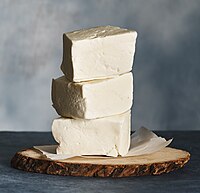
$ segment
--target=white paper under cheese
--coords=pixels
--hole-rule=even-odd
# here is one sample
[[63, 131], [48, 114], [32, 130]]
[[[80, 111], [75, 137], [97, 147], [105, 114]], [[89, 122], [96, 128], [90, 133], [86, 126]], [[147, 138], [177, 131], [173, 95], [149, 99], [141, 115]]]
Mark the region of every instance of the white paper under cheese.
[[132, 104], [133, 92], [133, 78], [132, 73], [127, 73], [117, 77], [108, 79], [88, 81], [89, 82], [74, 83], [67, 80], [64, 76], [57, 79], [53, 80], [52, 85], [52, 97], [53, 107], [56, 109], [57, 113], [63, 117], [69, 117], [87, 119], [92, 119], [110, 116], [123, 113], [127, 111], [131, 108]]
[[131, 71], [134, 57], [137, 34], [136, 32], [121, 28], [112, 26], [103, 26], [87, 29], [66, 33], [63, 36], [63, 59], [62, 63], [61, 68], [63, 72], [70, 81], [77, 82], [96, 79], [111, 77]]
[[52, 126], [52, 133], [55, 139], [59, 144], [57, 151], [58, 154], [86, 155], [100, 155], [113, 156], [115, 157], [119, 155], [123, 156], [127, 154], [129, 149], [130, 143], [130, 111], [119, 115], [117, 115], [104, 118], [96, 119], [89, 120], [81, 119], [59, 118], [54, 120]]
[[[137, 156], [146, 154], [150, 154], [158, 151], [164, 148], [169, 145], [172, 141], [172, 139], [171, 139], [167, 141], [166, 139], [159, 137], [155, 134], [149, 130], [143, 127], [142, 127], [136, 131], [131, 137], [131, 143], [129, 151], [126, 155], [122, 156], [124, 157], [133, 156]], [[42, 152], [46, 157], [51, 159], [54, 160], [59, 160], [66, 159], [77, 156], [81, 156], [80, 155], [70, 154], [72, 155], [61, 154], [57, 154], [55, 153], [57, 148], [58, 148], [58, 145], [51, 145], [47, 146], [34, 146], [34, 147]], [[87, 159], [87, 156], [83, 156], [86, 157]]]
[[42, 146], [33, 146], [34, 148], [38, 150], [44, 155], [48, 158], [54, 160], [59, 160], [68, 159], [73, 157], [76, 155], [62, 154], [57, 154], [56, 151], [57, 147], [58, 149], [58, 145], [44, 145]]
[[171, 139], [167, 141], [165, 138], [159, 137], [154, 133], [150, 131], [146, 128], [144, 127], [139, 128], [141, 129], [136, 130], [136, 132], [132, 135], [131, 140], [130, 150], [126, 156], [134, 156], [146, 154], [150, 154], [160, 150], [169, 145], [172, 141], [172, 139]]

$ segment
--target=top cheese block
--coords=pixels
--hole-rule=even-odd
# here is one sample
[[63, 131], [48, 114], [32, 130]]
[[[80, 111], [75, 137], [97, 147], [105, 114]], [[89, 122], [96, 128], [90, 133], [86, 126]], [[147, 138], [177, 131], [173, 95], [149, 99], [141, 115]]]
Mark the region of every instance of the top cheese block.
[[111, 77], [131, 71], [134, 57], [136, 40], [137, 36], [137, 32], [117, 27], [111, 26], [102, 26], [93, 28], [80, 30], [67, 33], [63, 34], [63, 60], [61, 65], [61, 69], [65, 75], [67, 79], [73, 82], [78, 82], [96, 79], [100, 79], [104, 78]]

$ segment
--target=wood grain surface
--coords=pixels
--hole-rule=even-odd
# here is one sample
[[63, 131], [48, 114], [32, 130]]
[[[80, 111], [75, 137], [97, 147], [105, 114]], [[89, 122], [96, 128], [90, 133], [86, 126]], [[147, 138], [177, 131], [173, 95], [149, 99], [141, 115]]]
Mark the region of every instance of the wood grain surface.
[[188, 152], [181, 150], [167, 147], [162, 150], [152, 154], [130, 157], [123, 157], [111, 158], [100, 156], [88, 156], [76, 157], [65, 160], [60, 160], [54, 161], [44, 157], [38, 150], [32, 149], [27, 149], [16, 153], [11, 161], [11, 166], [17, 169], [23, 170], [29, 172], [33, 172], [49, 174], [57, 175], [70, 176], [110, 177], [119, 177], [136, 176], [153, 175], [157, 175], [170, 172], [183, 167], [190, 159], [190, 155]]

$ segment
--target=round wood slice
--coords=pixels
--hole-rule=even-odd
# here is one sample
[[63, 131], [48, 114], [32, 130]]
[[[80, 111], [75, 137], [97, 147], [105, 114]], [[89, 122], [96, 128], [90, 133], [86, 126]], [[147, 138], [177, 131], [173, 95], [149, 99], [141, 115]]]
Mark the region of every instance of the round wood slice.
[[122, 157], [112, 158], [97, 156], [92, 156], [76, 157], [64, 160], [54, 161], [44, 157], [40, 151], [33, 149], [27, 149], [16, 153], [11, 161], [11, 166], [18, 169], [30, 172], [44, 173], [49, 174], [68, 176], [85, 176], [108, 177], [121, 177], [132, 176], [155, 175], [166, 173], [181, 168], [188, 162], [190, 158], [190, 154], [185, 151], [167, 147], [162, 150], [152, 154], [130, 157]]

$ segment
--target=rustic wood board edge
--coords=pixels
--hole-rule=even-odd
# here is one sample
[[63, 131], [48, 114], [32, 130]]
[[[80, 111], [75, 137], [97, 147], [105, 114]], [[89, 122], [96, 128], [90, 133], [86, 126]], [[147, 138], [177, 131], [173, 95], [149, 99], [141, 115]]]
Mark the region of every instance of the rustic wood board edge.
[[[73, 163], [60, 161], [56, 161], [50, 160], [46, 158], [40, 157], [42, 158], [34, 158], [30, 156], [24, 155], [23, 152], [30, 151], [36, 151], [32, 149], [26, 149], [16, 153], [11, 161], [11, 167], [29, 172], [33, 172], [40, 173], [55, 175], [70, 176], [77, 176], [100, 177], [123, 177], [134, 176], [155, 175], [159, 175], [163, 173], [168, 173], [183, 167], [190, 159], [190, 155], [187, 151], [177, 150], [183, 152], [183, 156], [177, 159], [175, 159], [159, 162], [143, 164], [111, 164], [77, 163]], [[177, 149], [169, 148], [175, 150]], [[148, 155], [151, 156], [151, 154]]]

